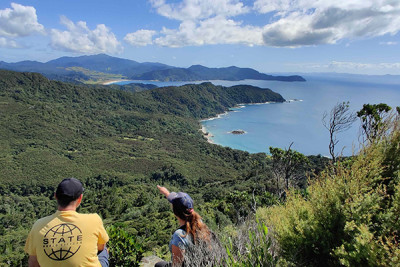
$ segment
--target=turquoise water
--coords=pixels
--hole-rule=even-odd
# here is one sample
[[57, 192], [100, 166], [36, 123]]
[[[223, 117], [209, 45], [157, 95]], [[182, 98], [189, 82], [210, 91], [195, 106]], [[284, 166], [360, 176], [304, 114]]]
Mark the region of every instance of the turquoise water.
[[[293, 141], [293, 148], [306, 155], [317, 154], [328, 156], [329, 135], [322, 123], [322, 116], [325, 111], [329, 112], [336, 103], [350, 100], [350, 106], [353, 111], [359, 111], [364, 103], [386, 103], [392, 107], [400, 106], [400, 76], [363, 76], [337, 75], [335, 76], [304, 76], [308, 82], [286, 82], [249, 80], [230, 82], [232, 81], [211, 81], [217, 85], [231, 86], [238, 84], [248, 84], [265, 88], [269, 88], [279, 93], [287, 100], [302, 100], [285, 103], [275, 103], [256, 105], [246, 105], [242, 108], [233, 110], [215, 119], [203, 121], [202, 125], [213, 135], [212, 141], [217, 144], [247, 151], [252, 153], [261, 152], [268, 152], [269, 146], [287, 148]], [[337, 146], [338, 153], [342, 150], [344, 155], [350, 155], [359, 148], [359, 120], [348, 131], [338, 134], [339, 142]], [[228, 132], [239, 129], [244, 130], [247, 134], [239, 135], [234, 135]], [[185, 84], [185, 82], [176, 83], [170, 82], [158, 86], [177, 85]], [[147, 81], [141, 81], [145, 83], [154, 83]]]

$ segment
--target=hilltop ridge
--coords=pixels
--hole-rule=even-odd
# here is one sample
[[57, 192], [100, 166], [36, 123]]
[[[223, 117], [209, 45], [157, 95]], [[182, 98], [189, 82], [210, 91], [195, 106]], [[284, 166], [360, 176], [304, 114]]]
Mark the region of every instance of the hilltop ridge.
[[209, 68], [199, 65], [194, 65], [188, 68], [179, 68], [156, 62], [146, 62], [142, 63], [132, 60], [114, 57], [104, 54], [93, 55], [73, 57], [62, 57], [43, 63], [35, 61], [23, 61], [14, 63], [0, 62], [0, 69], [19, 71], [37, 72], [42, 74], [51, 79], [79, 83], [101, 83], [108, 80], [119, 79], [153, 80], [166, 81], [189, 81], [212, 80], [229, 80], [234, 81], [246, 79], [273, 80], [284, 81], [306, 81], [303, 77], [297, 75], [285, 76], [274, 76], [261, 73], [253, 69], [247, 68], [240, 68], [233, 66], [225, 68]]
[[160, 70], [156, 70], [132, 76], [130, 79], [137, 80], [148, 80], [171, 81], [182, 81], [221, 80], [237, 81], [246, 79], [263, 80], [272, 80], [289, 82], [300, 81], [306, 81], [304, 78], [298, 75], [284, 76], [276, 76], [264, 74], [250, 68], [241, 68], [234, 66], [223, 68], [210, 68], [200, 65], [194, 65], [188, 68], [172, 68]]

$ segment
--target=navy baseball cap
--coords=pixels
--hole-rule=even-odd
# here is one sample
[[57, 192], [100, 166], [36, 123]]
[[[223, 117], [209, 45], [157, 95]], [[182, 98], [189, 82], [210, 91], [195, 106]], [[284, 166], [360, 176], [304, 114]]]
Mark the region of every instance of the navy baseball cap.
[[60, 184], [58, 186], [55, 193], [57, 198], [62, 199], [67, 199], [74, 200], [78, 199], [81, 194], [83, 193], [84, 189], [82, 184], [78, 179], [74, 178], [67, 178], [63, 180], [62, 180]]
[[186, 193], [182, 192], [175, 193], [177, 192], [171, 192], [167, 198], [170, 203], [171, 203], [175, 206], [176, 205], [187, 210], [193, 209], [193, 202], [192, 198]]

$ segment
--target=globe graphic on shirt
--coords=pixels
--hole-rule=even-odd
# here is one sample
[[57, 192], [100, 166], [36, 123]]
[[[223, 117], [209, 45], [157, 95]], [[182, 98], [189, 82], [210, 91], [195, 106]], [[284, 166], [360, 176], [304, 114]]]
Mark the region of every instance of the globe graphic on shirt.
[[44, 253], [51, 259], [57, 261], [61, 261], [66, 260], [70, 258], [76, 254], [80, 248], [82, 244], [82, 232], [76, 225], [69, 223], [64, 223], [55, 226], [50, 229], [46, 234], [43, 239], [43, 243]]

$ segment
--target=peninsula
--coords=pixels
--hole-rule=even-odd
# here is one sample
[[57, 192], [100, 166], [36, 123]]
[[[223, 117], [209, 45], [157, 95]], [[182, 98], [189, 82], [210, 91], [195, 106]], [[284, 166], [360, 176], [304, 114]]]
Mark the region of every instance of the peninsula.
[[175, 81], [193, 81], [224, 80], [235, 81], [248, 79], [263, 80], [273, 80], [289, 82], [297, 81], [306, 81], [303, 77], [297, 75], [287, 76], [275, 76], [262, 73], [250, 68], [241, 68], [234, 66], [222, 68], [210, 68], [199, 65], [194, 65], [188, 68], [180, 68], [156, 62], [148, 62], [140, 63], [132, 60], [114, 57], [103, 54], [74, 57], [63, 57], [49, 61], [44, 63], [35, 61], [24, 61], [13, 63], [9, 63], [0, 61], [0, 69], [28, 72], [35, 72], [40, 73], [50, 79], [77, 83], [92, 84], [102, 84], [118, 80]]

